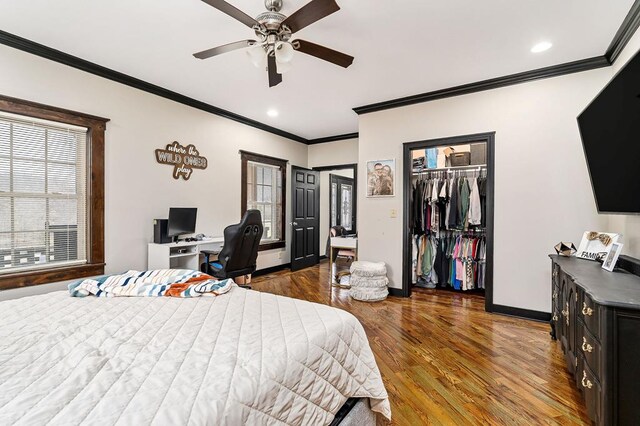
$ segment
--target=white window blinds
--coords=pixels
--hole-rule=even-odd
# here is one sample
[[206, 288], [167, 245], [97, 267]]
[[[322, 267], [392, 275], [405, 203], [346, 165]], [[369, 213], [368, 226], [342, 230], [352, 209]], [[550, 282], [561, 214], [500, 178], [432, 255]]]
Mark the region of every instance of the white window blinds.
[[86, 157], [87, 129], [80, 127], [0, 112], [0, 274], [42, 268], [86, 263], [87, 229], [87, 193], [86, 189], [87, 171]]
[[265, 243], [282, 240], [282, 172], [280, 167], [256, 162], [247, 161], [247, 209], [258, 209], [261, 213], [264, 229], [263, 236], [261, 242]]

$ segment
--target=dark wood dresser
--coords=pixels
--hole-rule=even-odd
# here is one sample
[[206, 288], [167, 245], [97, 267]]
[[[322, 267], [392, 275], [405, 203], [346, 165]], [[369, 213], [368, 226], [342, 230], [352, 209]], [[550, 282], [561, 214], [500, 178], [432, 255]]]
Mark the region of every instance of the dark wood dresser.
[[579, 259], [552, 255], [552, 305], [551, 336], [559, 340], [564, 353], [568, 369], [574, 376], [576, 385], [582, 392], [589, 417], [598, 425], [640, 425], [640, 277], [625, 271], [608, 272], [602, 269], [600, 263]]

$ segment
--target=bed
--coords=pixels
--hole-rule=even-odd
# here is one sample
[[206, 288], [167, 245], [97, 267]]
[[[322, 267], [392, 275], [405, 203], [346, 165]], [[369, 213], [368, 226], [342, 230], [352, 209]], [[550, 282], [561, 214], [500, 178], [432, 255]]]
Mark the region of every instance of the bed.
[[[391, 414], [387, 394], [363, 328], [356, 318], [345, 311], [304, 301], [234, 287], [223, 296], [187, 299], [166, 297], [72, 298], [66, 291], [0, 302], [0, 424], [172, 424], [207, 424], [226, 425], [255, 424], [328, 425], [360, 410], [378, 413], [390, 419]], [[349, 404], [360, 408], [348, 412]]]

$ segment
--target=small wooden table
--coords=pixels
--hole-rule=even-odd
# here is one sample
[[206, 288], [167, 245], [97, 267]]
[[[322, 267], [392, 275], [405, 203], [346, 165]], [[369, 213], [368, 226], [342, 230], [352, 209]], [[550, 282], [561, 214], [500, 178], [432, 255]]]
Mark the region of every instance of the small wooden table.
[[357, 249], [358, 241], [357, 237], [331, 237], [330, 242], [330, 250], [328, 254], [330, 263], [330, 284], [334, 283], [333, 265], [334, 249], [342, 249], [351, 250], [355, 253], [354, 260], [357, 260], [358, 248]]

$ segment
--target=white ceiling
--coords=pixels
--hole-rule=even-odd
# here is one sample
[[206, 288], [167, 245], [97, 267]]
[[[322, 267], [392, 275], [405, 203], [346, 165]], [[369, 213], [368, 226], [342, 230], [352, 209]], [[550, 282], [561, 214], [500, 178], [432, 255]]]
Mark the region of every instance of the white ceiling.
[[[368, 104], [581, 59], [603, 55], [634, 0], [406, 0], [402, 1], [338, 0], [341, 10], [297, 33], [299, 37], [355, 56], [354, 65], [346, 69], [297, 52], [293, 69], [284, 76], [284, 82], [273, 88], [268, 87], [266, 72], [252, 66], [244, 52], [237, 51], [203, 61], [193, 58], [192, 53], [219, 45], [253, 37], [250, 29], [199, 0], [55, 0], [1, 0], [0, 5], [0, 29], [96, 63], [196, 99], [310, 139], [357, 131], [357, 117], [351, 108]], [[252, 17], [264, 11], [263, 0], [228, 0]], [[540, 40], [553, 41], [554, 47], [545, 53], [532, 54], [529, 49]], [[288, 15], [305, 4], [308, 0], [284, 0], [283, 13]], [[275, 107], [281, 114], [275, 118], [268, 117], [266, 111]]]

